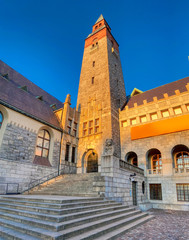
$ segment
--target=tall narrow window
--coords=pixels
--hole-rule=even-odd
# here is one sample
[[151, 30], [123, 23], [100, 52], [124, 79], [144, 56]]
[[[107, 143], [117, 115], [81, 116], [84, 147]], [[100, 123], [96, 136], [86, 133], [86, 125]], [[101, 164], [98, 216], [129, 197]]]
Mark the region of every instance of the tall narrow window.
[[49, 154], [50, 142], [50, 135], [48, 131], [46, 130], [40, 130], [38, 135], [37, 142], [36, 151], [35, 155], [38, 156], [46, 158], [48, 158]]
[[72, 120], [70, 119], [68, 119], [68, 127], [67, 125], [68, 129], [68, 134], [71, 134], [71, 132]]
[[94, 60], [92, 66], [95, 67], [95, 62]]
[[3, 115], [0, 111], [0, 128], [1, 128], [3, 121]]
[[84, 122], [83, 125], [83, 136], [86, 136], [87, 134], [87, 122]]
[[94, 77], [92, 77], [91, 83], [94, 84]]
[[66, 144], [66, 148], [65, 161], [69, 161], [69, 153], [70, 145], [68, 144]]
[[72, 163], [75, 163], [75, 152], [76, 148], [74, 146], [72, 149]]
[[95, 133], [98, 133], [99, 131], [99, 118], [97, 119], [95, 119]]

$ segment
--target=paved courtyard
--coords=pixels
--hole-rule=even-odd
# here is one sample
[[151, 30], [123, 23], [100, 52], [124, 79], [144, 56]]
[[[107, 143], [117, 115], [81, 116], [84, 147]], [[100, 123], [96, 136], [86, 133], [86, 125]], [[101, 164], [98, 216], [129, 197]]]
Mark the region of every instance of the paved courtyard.
[[138, 227], [134, 230], [132, 230], [117, 239], [118, 240], [157, 240], [155, 239], [162, 240], [189, 240], [189, 213], [188, 211], [184, 211], [162, 210], [154, 209], [147, 212], [152, 213], [155, 217], [155, 218], [148, 222]]

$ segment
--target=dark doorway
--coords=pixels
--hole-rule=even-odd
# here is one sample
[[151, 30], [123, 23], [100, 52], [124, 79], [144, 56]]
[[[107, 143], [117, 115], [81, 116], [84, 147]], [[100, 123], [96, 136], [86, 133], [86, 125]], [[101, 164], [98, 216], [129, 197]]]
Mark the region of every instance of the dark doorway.
[[137, 203], [137, 182], [133, 181], [132, 184], [132, 191], [133, 205], [135, 205], [136, 207]]
[[98, 157], [96, 153], [94, 152], [93, 152], [88, 156], [87, 163], [87, 173], [96, 172], [98, 172]]

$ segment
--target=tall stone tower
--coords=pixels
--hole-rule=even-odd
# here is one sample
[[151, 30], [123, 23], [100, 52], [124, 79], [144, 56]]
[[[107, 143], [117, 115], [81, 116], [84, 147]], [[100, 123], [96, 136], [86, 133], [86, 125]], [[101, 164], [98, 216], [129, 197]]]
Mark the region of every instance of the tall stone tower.
[[78, 172], [90, 172], [101, 171], [101, 157], [108, 148], [108, 146], [111, 147], [113, 155], [120, 157], [120, 138], [119, 115], [119, 109], [122, 107], [126, 100], [126, 96], [124, 83], [120, 59], [119, 52], [119, 45], [111, 33], [111, 29], [102, 15], [101, 15], [93, 26], [92, 33], [86, 38], [85, 43], [83, 59], [81, 71], [79, 87], [77, 103], [77, 107], [82, 109], [81, 110], [79, 129], [79, 140], [77, 160], [78, 160]]

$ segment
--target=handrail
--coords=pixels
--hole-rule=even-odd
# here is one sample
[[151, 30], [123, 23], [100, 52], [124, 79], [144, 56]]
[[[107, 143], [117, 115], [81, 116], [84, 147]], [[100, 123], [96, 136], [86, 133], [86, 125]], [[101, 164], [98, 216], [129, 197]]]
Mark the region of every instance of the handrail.
[[42, 177], [42, 178], [34, 180], [34, 181], [31, 180], [28, 185], [28, 188], [21, 193], [23, 193], [28, 191], [35, 187], [36, 187], [41, 184], [54, 178], [62, 174], [62, 171], [56, 170], [55, 172], [51, 173], [48, 175]]
[[[0, 191], [0, 194], [4, 195], [11, 194], [19, 194], [19, 183], [1, 183], [0, 181], [0, 185], [5, 185], [5, 189], [4, 193], [1, 193]], [[16, 191], [11, 191], [9, 188], [10, 185], [16, 185]], [[15, 190], [15, 188], [12, 189]]]

